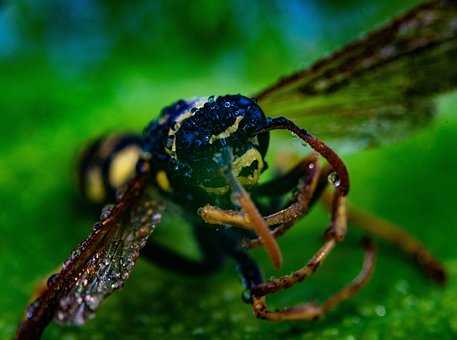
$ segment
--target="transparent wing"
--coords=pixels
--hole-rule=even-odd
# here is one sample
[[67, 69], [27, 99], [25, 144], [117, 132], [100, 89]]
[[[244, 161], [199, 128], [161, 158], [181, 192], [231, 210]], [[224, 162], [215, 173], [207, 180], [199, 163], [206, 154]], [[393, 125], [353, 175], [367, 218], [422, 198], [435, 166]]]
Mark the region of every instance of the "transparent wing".
[[95, 224], [89, 237], [78, 246], [63, 265], [60, 273], [54, 275], [49, 278], [47, 288], [27, 309], [26, 316], [19, 328], [17, 334], [18, 339], [38, 338], [52, 319], [63, 324], [80, 325], [93, 315], [101, 302], [115, 290], [121, 288], [131, 272], [139, 255], [139, 251], [143, 247], [154, 228], [159, 222], [163, 208], [162, 204], [145, 189], [146, 185], [147, 175], [141, 175], [132, 180], [115, 205], [105, 207], [99, 222]]
[[457, 67], [454, 62], [457, 58], [457, 1], [433, 1], [419, 6], [380, 29], [353, 43], [334, 54], [316, 63], [312, 67], [282, 79], [256, 96], [259, 104], [268, 116], [285, 116], [321, 138], [352, 143], [356, 148], [376, 145], [382, 142], [403, 136], [430, 120], [434, 112], [433, 97], [454, 89], [457, 85]]

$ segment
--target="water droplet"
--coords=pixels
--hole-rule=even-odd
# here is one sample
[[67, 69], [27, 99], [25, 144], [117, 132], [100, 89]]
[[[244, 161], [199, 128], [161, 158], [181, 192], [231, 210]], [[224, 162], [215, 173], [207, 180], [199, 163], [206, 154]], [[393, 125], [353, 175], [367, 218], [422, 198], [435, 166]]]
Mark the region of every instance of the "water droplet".
[[215, 102], [214, 101], [214, 96], [209, 96], [208, 98], [208, 102], [211, 103]]
[[115, 281], [117, 282], [113, 282], [111, 285], [111, 289], [115, 290], [116, 289], [120, 288], [122, 286], [122, 282], [121, 282]]
[[329, 183], [330, 183], [336, 187], [339, 187], [341, 183], [340, 179], [337, 173], [336, 172], [332, 172], [328, 175], [328, 179]]
[[87, 315], [86, 317], [86, 315], [84, 305], [80, 305], [78, 309], [76, 310], [73, 322], [77, 326], [81, 326], [85, 323]]
[[95, 231], [98, 230], [102, 225], [100, 222], [98, 222], [94, 224], [92, 228], [94, 232]]
[[250, 290], [248, 289], [247, 289], [242, 292], [241, 297], [242, 301], [248, 304], [252, 302], [252, 295]]
[[118, 188], [118, 190], [117, 190], [115, 195], [116, 199], [116, 201], [120, 201], [122, 198], [124, 194], [126, 188], [124, 187], [126, 186], [121, 186], [123, 187]]
[[229, 103], [228, 101], [224, 103], [224, 107], [227, 108], [229, 108], [231, 106], [230, 101]]
[[88, 307], [92, 310], [96, 310], [100, 302], [100, 300], [99, 299], [92, 295], [87, 295], [84, 297], [84, 301]]
[[237, 193], [232, 193], [231, 196], [231, 202], [237, 207], [239, 207], [240, 206], [239, 201], [239, 194]]
[[244, 328], [244, 332], [247, 333], [251, 333], [255, 331], [255, 328], [251, 326], [245, 326]]
[[55, 273], [53, 274], [48, 278], [47, 283], [47, 287], [48, 287], [52, 286], [55, 282], [59, 275], [59, 273]]
[[386, 315], [386, 310], [384, 306], [380, 305], [379, 305], [375, 307], [375, 311], [376, 315], [379, 315], [377, 316], [382, 317]]
[[359, 324], [361, 320], [359, 317], [356, 316], [352, 318], [351, 321], [353, 324]]
[[409, 286], [407, 281], [405, 280], [400, 280], [395, 286], [396, 290], [401, 293], [403, 294], [407, 294], [409, 289]]
[[27, 309], [26, 316], [27, 320], [28, 318], [29, 320], [33, 318], [36, 308], [38, 308], [39, 304], [40, 304], [38, 300], [37, 300], [31, 304]]
[[327, 329], [324, 331], [324, 335], [330, 336], [333, 337], [337, 337], [339, 333], [339, 330], [336, 328], [329, 328], [331, 329]]
[[192, 335], [203, 335], [205, 332], [203, 328], [199, 327], [199, 328], [194, 329], [192, 333]]
[[162, 217], [160, 213], [156, 213], [152, 215], [151, 219], [151, 223], [154, 224], [158, 224], [160, 222], [161, 218]]
[[57, 320], [62, 321], [65, 319], [65, 316], [63, 312], [61, 311], [60, 310], [57, 314]]

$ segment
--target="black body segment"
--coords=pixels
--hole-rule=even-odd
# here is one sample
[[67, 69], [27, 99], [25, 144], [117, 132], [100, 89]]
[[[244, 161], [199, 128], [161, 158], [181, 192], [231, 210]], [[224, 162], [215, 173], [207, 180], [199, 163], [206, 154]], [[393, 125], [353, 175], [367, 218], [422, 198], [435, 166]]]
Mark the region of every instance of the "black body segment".
[[134, 176], [136, 163], [139, 159], [142, 148], [142, 139], [140, 135], [129, 133], [120, 133], [103, 136], [91, 142], [80, 154], [78, 169], [78, 179], [80, 191], [84, 199], [92, 204], [99, 205], [114, 201], [116, 190], [126, 183]]
[[156, 182], [160, 188], [165, 189], [157, 175], [166, 177], [170, 187], [164, 190], [181, 204], [188, 206], [199, 207], [210, 199], [213, 195], [221, 196], [227, 192], [226, 181], [221, 171], [222, 153], [223, 148], [230, 147], [233, 153], [235, 167], [242, 181], [249, 185], [249, 181], [255, 182], [267, 166], [264, 158], [268, 149], [269, 133], [256, 134], [258, 127], [266, 124], [267, 120], [261, 109], [252, 99], [239, 95], [228, 95], [217, 97], [204, 97], [186, 101], [181, 100], [163, 110], [158, 120], [152, 122], [144, 131], [144, 152], [150, 156], [156, 176]]

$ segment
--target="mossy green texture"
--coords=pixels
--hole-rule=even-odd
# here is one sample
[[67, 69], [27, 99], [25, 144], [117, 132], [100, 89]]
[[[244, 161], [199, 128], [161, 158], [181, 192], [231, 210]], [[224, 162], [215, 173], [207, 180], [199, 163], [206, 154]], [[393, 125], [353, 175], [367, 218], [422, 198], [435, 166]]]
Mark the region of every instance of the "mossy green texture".
[[[439, 114], [433, 124], [408, 139], [392, 145], [344, 156], [351, 172], [352, 188], [350, 198], [353, 203], [401, 225], [424, 242], [449, 271], [449, 281], [445, 287], [438, 286], [429, 280], [398, 251], [382, 242], [378, 242], [378, 259], [375, 273], [370, 283], [353, 299], [345, 303], [318, 322], [269, 323], [255, 318], [240, 297], [242, 290], [233, 262], [228, 262], [220, 273], [204, 278], [189, 278], [161, 270], [141, 260], [125, 287], [106, 301], [95, 318], [82, 328], [63, 328], [52, 324], [46, 331], [44, 339], [144, 339], [148, 338], [173, 339], [247, 339], [270, 338], [319, 339], [451, 339], [457, 337], [457, 258], [456, 175], [457, 95], [450, 95], [439, 99]], [[316, 48], [303, 60], [290, 49], [286, 58], [277, 53], [275, 41], [264, 40], [263, 51], [252, 49], [244, 56], [245, 66], [238, 67], [219, 57], [209, 62], [194, 51], [158, 62], [131, 60], [118, 50], [105, 65], [83, 73], [68, 74], [58, 69], [44, 56], [20, 56], [0, 62], [0, 110], [2, 119], [0, 137], [0, 339], [11, 338], [35, 284], [66, 258], [74, 246], [85, 237], [94, 218], [79, 202], [74, 182], [74, 166], [79, 148], [90, 138], [107, 131], [131, 130], [140, 131], [164, 106], [181, 97], [212, 94], [251, 93], [286, 71], [299, 68], [317, 56], [354, 37], [347, 33], [338, 38], [315, 41]], [[357, 274], [362, 261], [362, 253], [358, 244], [362, 235], [360, 230], [350, 229], [346, 242], [338, 246], [314, 277], [269, 299], [273, 306], [279, 307], [312, 300], [321, 301]], [[327, 215], [320, 206], [279, 241], [286, 261], [281, 274], [301, 266], [320, 244], [322, 232], [328, 224]], [[179, 222], [157, 230], [153, 237], [195, 256], [195, 246], [190, 239], [188, 230]], [[365, 30], [399, 12], [393, 4], [391, 10], [385, 9], [358, 26], [347, 26], [349, 31]], [[277, 275], [261, 250], [254, 253], [262, 264], [267, 277]], [[294, 42], [281, 40], [284, 47]], [[255, 70], [257, 57], [259, 69]]]

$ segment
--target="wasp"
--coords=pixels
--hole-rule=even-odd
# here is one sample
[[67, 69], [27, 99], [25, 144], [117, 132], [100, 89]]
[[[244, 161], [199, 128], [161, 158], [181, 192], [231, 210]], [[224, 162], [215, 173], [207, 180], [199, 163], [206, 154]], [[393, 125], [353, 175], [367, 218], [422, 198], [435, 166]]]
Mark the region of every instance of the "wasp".
[[[434, 96], [453, 90], [457, 82], [457, 3], [453, 1], [431, 1], [418, 6], [384, 26], [303, 70], [282, 79], [252, 97], [229, 95], [201, 97], [178, 101], [162, 110], [158, 118], [150, 123], [141, 134], [119, 134], [100, 138], [83, 152], [80, 163], [80, 188], [85, 198], [94, 204], [105, 205], [89, 236], [74, 250], [58, 272], [50, 277], [36, 299], [29, 306], [17, 332], [17, 339], [39, 338], [52, 319], [62, 324], [81, 325], [94, 315], [101, 302], [126, 281], [140, 255], [163, 267], [189, 274], [207, 274], [218, 269], [225, 258], [232, 258], [237, 264], [244, 288], [243, 300], [250, 305], [256, 317], [269, 320], [313, 320], [319, 318], [358, 292], [369, 280], [375, 265], [375, 249], [369, 238], [363, 243], [364, 259], [359, 274], [349, 283], [320, 304], [306, 303], [278, 310], [269, 309], [266, 296], [290, 287], [310, 277], [346, 235], [348, 220], [368, 233], [391, 242], [413, 257], [423, 270], [437, 282], [444, 283], [447, 277], [443, 266], [412, 236], [390, 223], [353, 208], [347, 202], [350, 187], [349, 174], [342, 159], [327, 142], [350, 141], [359, 148], [375, 146], [399, 137], [430, 121], [434, 114]], [[324, 232], [322, 245], [303, 266], [289, 274], [265, 280], [259, 267], [249, 254], [248, 249], [263, 246], [276, 270], [282, 266], [282, 252], [276, 241], [305, 216], [320, 198], [330, 209], [330, 221]], [[168, 206], [178, 206], [193, 229], [203, 257], [200, 261], [186, 258], [149, 239]], [[268, 167], [266, 160], [271, 133], [277, 130], [289, 131], [313, 151], [292, 168], [262, 183], [258, 181]]]

